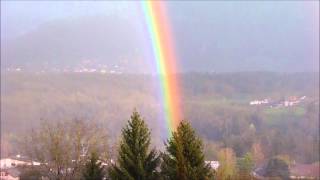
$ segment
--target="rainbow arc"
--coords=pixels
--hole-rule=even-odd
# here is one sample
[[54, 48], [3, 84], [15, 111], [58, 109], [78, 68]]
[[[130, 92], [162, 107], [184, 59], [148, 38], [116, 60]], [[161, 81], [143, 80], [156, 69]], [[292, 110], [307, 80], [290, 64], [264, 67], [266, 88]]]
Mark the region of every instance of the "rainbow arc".
[[179, 83], [177, 75], [177, 58], [176, 58], [173, 40], [171, 34], [170, 24], [168, 20], [165, 6], [164, 1], [142, 1], [143, 9], [147, 24], [152, 46], [154, 57], [156, 64], [157, 68], [157, 73], [159, 77], [161, 85], [161, 95], [164, 101], [163, 108], [169, 135], [175, 130], [179, 123], [181, 119], [180, 100], [180, 96]]

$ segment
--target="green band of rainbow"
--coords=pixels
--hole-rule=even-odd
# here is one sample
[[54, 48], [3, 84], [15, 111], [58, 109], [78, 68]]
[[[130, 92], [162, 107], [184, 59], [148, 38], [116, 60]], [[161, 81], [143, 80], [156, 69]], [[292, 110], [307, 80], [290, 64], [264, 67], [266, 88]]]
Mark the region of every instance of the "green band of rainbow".
[[166, 13], [163, 1], [142, 1], [143, 9], [152, 43], [153, 51], [156, 63], [157, 68], [157, 72], [160, 78], [161, 86], [161, 93], [164, 100], [164, 105], [163, 105], [165, 117], [169, 133], [170, 134], [176, 128], [178, 124], [181, 119], [180, 106], [180, 93], [179, 89], [176, 65], [176, 58], [174, 52], [174, 48], [170, 31], [169, 24], [166, 17], [167, 13]]

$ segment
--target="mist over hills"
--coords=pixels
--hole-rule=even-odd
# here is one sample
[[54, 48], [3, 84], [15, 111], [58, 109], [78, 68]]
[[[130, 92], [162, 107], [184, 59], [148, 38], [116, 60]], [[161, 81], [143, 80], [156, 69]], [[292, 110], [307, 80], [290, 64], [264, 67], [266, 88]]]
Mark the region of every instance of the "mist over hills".
[[[193, 3], [184, 4], [177, 2], [168, 4], [170, 23], [173, 36], [173, 40], [180, 72], [227, 72], [250, 71], [271, 71], [286, 72], [319, 71], [319, 39], [317, 18], [312, 19], [301, 10], [299, 4], [292, 3], [284, 12], [285, 4], [272, 5], [268, 4], [240, 4], [236, 5], [205, 2], [197, 4]], [[131, 10], [128, 16], [123, 16], [117, 14], [58, 18], [54, 20], [49, 20], [32, 28], [25, 33], [12, 38], [6, 38], [2, 33], [1, 42], [1, 60], [2, 68], [19, 68], [31, 70], [78, 68], [105, 68], [109, 71], [117, 70], [125, 73], [129, 72], [138, 73], [151, 73], [155, 71], [153, 53], [151, 40], [147, 30], [147, 25], [141, 11], [136, 9]]]
[[[138, 45], [139, 37], [134, 26], [127, 21], [108, 18], [93, 17], [87, 18], [64, 20], [59, 20], [47, 23], [40, 26], [36, 29], [12, 40], [8, 40], [3, 46], [3, 54], [0, 55], [5, 67], [20, 67], [32, 70], [38, 70], [42, 68], [48, 69], [53, 68], [74, 68], [84, 63], [93, 67], [100, 65], [112, 66], [115, 65], [126, 67], [128, 69], [134, 69], [142, 67], [138, 62], [142, 60]], [[135, 62], [130, 64], [129, 60]]]

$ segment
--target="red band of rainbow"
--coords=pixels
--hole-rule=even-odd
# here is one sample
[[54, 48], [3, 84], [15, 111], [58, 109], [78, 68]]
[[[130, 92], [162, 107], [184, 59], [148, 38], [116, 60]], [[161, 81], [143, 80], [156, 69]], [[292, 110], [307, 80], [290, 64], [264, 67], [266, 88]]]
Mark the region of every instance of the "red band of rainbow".
[[180, 93], [179, 89], [177, 73], [178, 73], [176, 64], [177, 60], [174, 52], [175, 52], [170, 29], [170, 25], [167, 19], [167, 15], [165, 7], [164, 1], [142, 1], [143, 9], [147, 24], [150, 37], [151, 37], [153, 51], [156, 63], [157, 69], [157, 73], [159, 76], [161, 84], [161, 94], [164, 100], [164, 105], [163, 105], [166, 122], [168, 128], [169, 134], [176, 128], [178, 124], [181, 119], [180, 106]]

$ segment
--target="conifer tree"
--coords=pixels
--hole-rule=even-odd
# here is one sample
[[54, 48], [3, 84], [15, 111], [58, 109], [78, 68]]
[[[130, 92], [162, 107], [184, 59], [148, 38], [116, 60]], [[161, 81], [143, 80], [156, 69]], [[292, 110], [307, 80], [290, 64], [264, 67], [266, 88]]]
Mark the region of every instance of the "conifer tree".
[[180, 180], [199, 180], [212, 179], [212, 173], [209, 165], [206, 165], [204, 158], [202, 141], [196, 135], [190, 124], [186, 121], [182, 121], [179, 125], [176, 132], [174, 132], [172, 136], [166, 144], [166, 151], [168, 152], [162, 154], [163, 162], [161, 166], [162, 174], [164, 179], [173, 180], [179, 179]]
[[143, 180], [156, 179], [160, 176], [156, 169], [160, 162], [160, 157], [154, 149], [150, 151], [149, 149], [150, 143], [150, 132], [145, 123], [137, 111], [134, 111], [131, 117], [126, 126], [122, 131], [122, 139], [120, 143], [117, 163], [110, 168], [109, 173], [111, 179], [118, 180], [123, 180], [121, 179], [130, 180]]
[[86, 180], [100, 180], [104, 179], [105, 175], [103, 168], [101, 164], [102, 163], [98, 161], [98, 157], [97, 153], [93, 152], [92, 152], [90, 156], [90, 160], [86, 163], [85, 168], [83, 174], [83, 178]]

